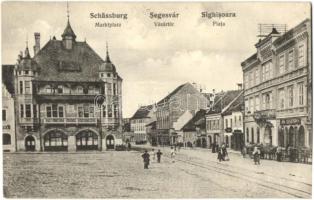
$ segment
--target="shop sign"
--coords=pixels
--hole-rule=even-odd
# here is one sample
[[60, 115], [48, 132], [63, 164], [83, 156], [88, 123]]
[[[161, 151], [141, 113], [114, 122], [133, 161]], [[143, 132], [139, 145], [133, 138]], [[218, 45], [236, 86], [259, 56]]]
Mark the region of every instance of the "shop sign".
[[301, 119], [299, 118], [290, 118], [286, 119], [281, 119], [280, 121], [280, 125], [300, 125], [301, 123]]

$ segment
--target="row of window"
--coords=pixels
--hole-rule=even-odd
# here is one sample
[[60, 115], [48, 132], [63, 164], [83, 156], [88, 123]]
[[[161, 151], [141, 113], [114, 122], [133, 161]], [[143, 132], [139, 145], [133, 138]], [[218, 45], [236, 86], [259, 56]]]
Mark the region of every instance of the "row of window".
[[[100, 73], [100, 77], [103, 78], [105, 78], [105, 73]], [[107, 77], [111, 77], [111, 73], [107, 73], [106, 76]], [[113, 77], [115, 78], [118, 76], [115, 74], [113, 74]]]
[[[302, 67], [305, 66], [306, 62], [306, 48], [304, 43], [297, 45], [297, 66], [295, 64], [295, 51], [294, 49], [290, 49], [279, 55], [278, 60], [279, 75], [283, 74], [286, 72], [293, 70], [298, 66], [298, 67]], [[261, 66], [261, 72], [259, 68], [255, 68], [244, 74], [244, 82], [245, 88], [249, 88], [259, 84], [261, 82], [263, 82], [273, 78], [274, 72], [274, 67], [272, 61], [268, 61]], [[260, 80], [260, 76], [261, 74], [261, 78]]]
[[[64, 94], [62, 93], [69, 94], [71, 91], [71, 93], [78, 94], [99, 94], [101, 91], [99, 87], [90, 86], [87, 88], [85, 88], [81, 86], [79, 86], [75, 89], [70, 91], [70, 88], [66, 87], [62, 86], [64, 85], [59, 85], [56, 87], [52, 87], [51, 85], [47, 85], [44, 90], [41, 91], [48, 94], [54, 94], [52, 93], [60, 94]], [[31, 81], [20, 81], [19, 84], [19, 88], [20, 94], [31, 94]], [[110, 84], [112, 83], [107, 83], [106, 86], [107, 91], [106, 93], [114, 95], [117, 95], [118, 93], [118, 89], [116, 83]], [[102, 91], [103, 94], [105, 92], [103, 91]]]
[[28, 70], [20, 70], [19, 72], [18, 70], [18, 75], [21, 75], [19, 76], [24, 75], [30, 75], [30, 76], [32, 75], [36, 76], [36, 72]]
[[38, 112], [37, 105], [35, 104], [20, 104], [20, 117], [22, 118], [26, 117], [24, 118], [37, 118], [38, 114]]
[[[305, 103], [305, 93], [304, 84], [305, 83], [301, 82], [296, 85], [297, 86], [291, 85], [285, 88], [282, 88], [278, 89], [278, 98], [277, 109], [280, 109], [291, 108], [295, 106], [303, 106]], [[271, 109], [273, 109], [273, 97], [272, 92], [270, 92], [262, 94], [262, 104], [260, 109], [260, 96], [258, 95], [245, 100], [245, 111], [248, 112], [252, 113], [255, 111]]]
[[232, 118], [226, 119], [225, 120], [224, 128], [231, 128], [233, 127], [233, 123], [234, 121], [234, 126], [242, 126], [242, 116], [241, 115], [237, 116], [234, 116], [233, 120]]
[[170, 125], [170, 120], [169, 115], [165, 116], [161, 116], [156, 119], [158, 119], [157, 122], [157, 126], [162, 129], [165, 128], [169, 127]]
[[[251, 131], [250, 133], [249, 128], [246, 128], [246, 142], [248, 143], [252, 143], [252, 144], [256, 143], [260, 143], [260, 130], [257, 126], [256, 133], [257, 131], [256, 140], [255, 139], [254, 129], [252, 126]], [[250, 134], [251, 132], [251, 137], [249, 136]]]
[[145, 131], [146, 129], [145, 125], [143, 124], [144, 125], [134, 124], [136, 125], [132, 126], [132, 131]]
[[[75, 106], [73, 105], [68, 105], [68, 113], [77, 113], [77, 118], [78, 117], [83, 118], [91, 118], [95, 117], [95, 107], [93, 106], [77, 106], [77, 112], [75, 110]], [[49, 118], [63, 118], [65, 115], [65, 110], [63, 105], [53, 104], [46, 106], [46, 117]], [[38, 115], [37, 110], [37, 105], [35, 104], [20, 104], [20, 117], [22, 118], [26, 117], [27, 118], [37, 118]], [[104, 104], [102, 114], [103, 112], [103, 117], [116, 118], [118, 118], [119, 114], [118, 113], [118, 106], [116, 105], [105, 105]], [[3, 115], [3, 120], [6, 120], [6, 112], [4, 109], [2, 113]]]
[[209, 130], [219, 130], [220, 129], [219, 125], [219, 121], [221, 120], [218, 119], [216, 120], [211, 120], [207, 121], [206, 125], [206, 129]]
[[20, 81], [19, 84], [19, 88], [20, 94], [31, 94], [31, 81]]

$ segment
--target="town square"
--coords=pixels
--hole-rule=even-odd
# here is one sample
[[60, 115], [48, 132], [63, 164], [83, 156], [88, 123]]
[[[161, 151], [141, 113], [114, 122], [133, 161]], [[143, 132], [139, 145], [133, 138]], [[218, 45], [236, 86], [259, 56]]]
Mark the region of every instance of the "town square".
[[[176, 198], [312, 198], [312, 89], [312, 35], [311, 4], [304, 2], [267, 3], [259, 2], [233, 2], [171, 3], [149, 2], [144, 3], [76, 2], [2, 2], [2, 128], [3, 172], [3, 197], [8, 198]], [[270, 10], [268, 14], [260, 10]]]

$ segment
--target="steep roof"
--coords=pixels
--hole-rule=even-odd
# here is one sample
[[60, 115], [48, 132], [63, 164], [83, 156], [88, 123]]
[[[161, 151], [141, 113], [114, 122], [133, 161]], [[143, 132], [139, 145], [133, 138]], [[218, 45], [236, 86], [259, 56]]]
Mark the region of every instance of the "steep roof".
[[243, 111], [244, 107], [244, 103], [243, 94], [242, 92], [231, 104], [230, 107], [225, 110], [222, 114], [225, 115], [229, 115], [233, 113], [231, 112], [236, 112]]
[[[206, 110], [202, 109], [198, 111], [193, 118], [188, 121], [183, 127], [182, 130], [185, 131], [194, 131], [196, 130], [196, 126], [200, 126], [202, 128], [203, 128], [202, 125], [203, 126], [202, 119], [205, 119]], [[203, 121], [204, 123], [205, 121], [205, 120]]]
[[153, 108], [153, 105], [150, 105], [146, 106], [141, 106], [135, 113], [132, 117], [131, 119], [138, 119], [146, 118], [150, 117], [148, 116], [150, 112]]
[[2, 83], [4, 84], [8, 91], [11, 95], [14, 94], [14, 67], [16, 66], [12, 65], [2, 65]]
[[63, 48], [63, 42], [58, 40], [52, 39], [35, 55], [34, 59], [38, 64], [40, 68], [40, 72], [37, 80], [48, 81], [67, 81], [96, 82], [100, 80], [98, 73], [99, 68], [102, 63], [104, 63], [103, 59], [85, 42], [74, 42], [71, 50]]
[[183, 84], [179, 86], [174, 90], [170, 93], [164, 98], [157, 103], [157, 105], [159, 105], [169, 101], [169, 99], [179, 92], [183, 87], [190, 84], [191, 83], [186, 83], [184, 84]]
[[66, 37], [64, 36], [69, 36], [73, 37], [74, 41], [76, 37], [76, 36], [70, 24], [69, 19], [68, 20], [67, 25], [62, 35], [62, 38]]
[[228, 92], [221, 93], [218, 95], [216, 95], [213, 108], [208, 111], [207, 114], [216, 114], [222, 112], [222, 110], [232, 102], [235, 98], [239, 96], [242, 91], [243, 90], [232, 90], [230, 91], [226, 91]]

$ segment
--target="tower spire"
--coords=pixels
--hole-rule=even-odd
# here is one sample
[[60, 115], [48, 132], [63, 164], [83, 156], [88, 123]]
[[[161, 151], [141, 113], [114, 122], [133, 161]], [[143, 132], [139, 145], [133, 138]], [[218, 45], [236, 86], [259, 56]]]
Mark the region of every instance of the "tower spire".
[[112, 62], [110, 60], [108, 48], [108, 43], [106, 40], [106, 62], [110, 62], [108, 63]]
[[67, 16], [69, 22], [69, 5], [67, 0]]
[[30, 58], [30, 56], [28, 46], [28, 34], [26, 34], [26, 48], [24, 54], [25, 58]]

